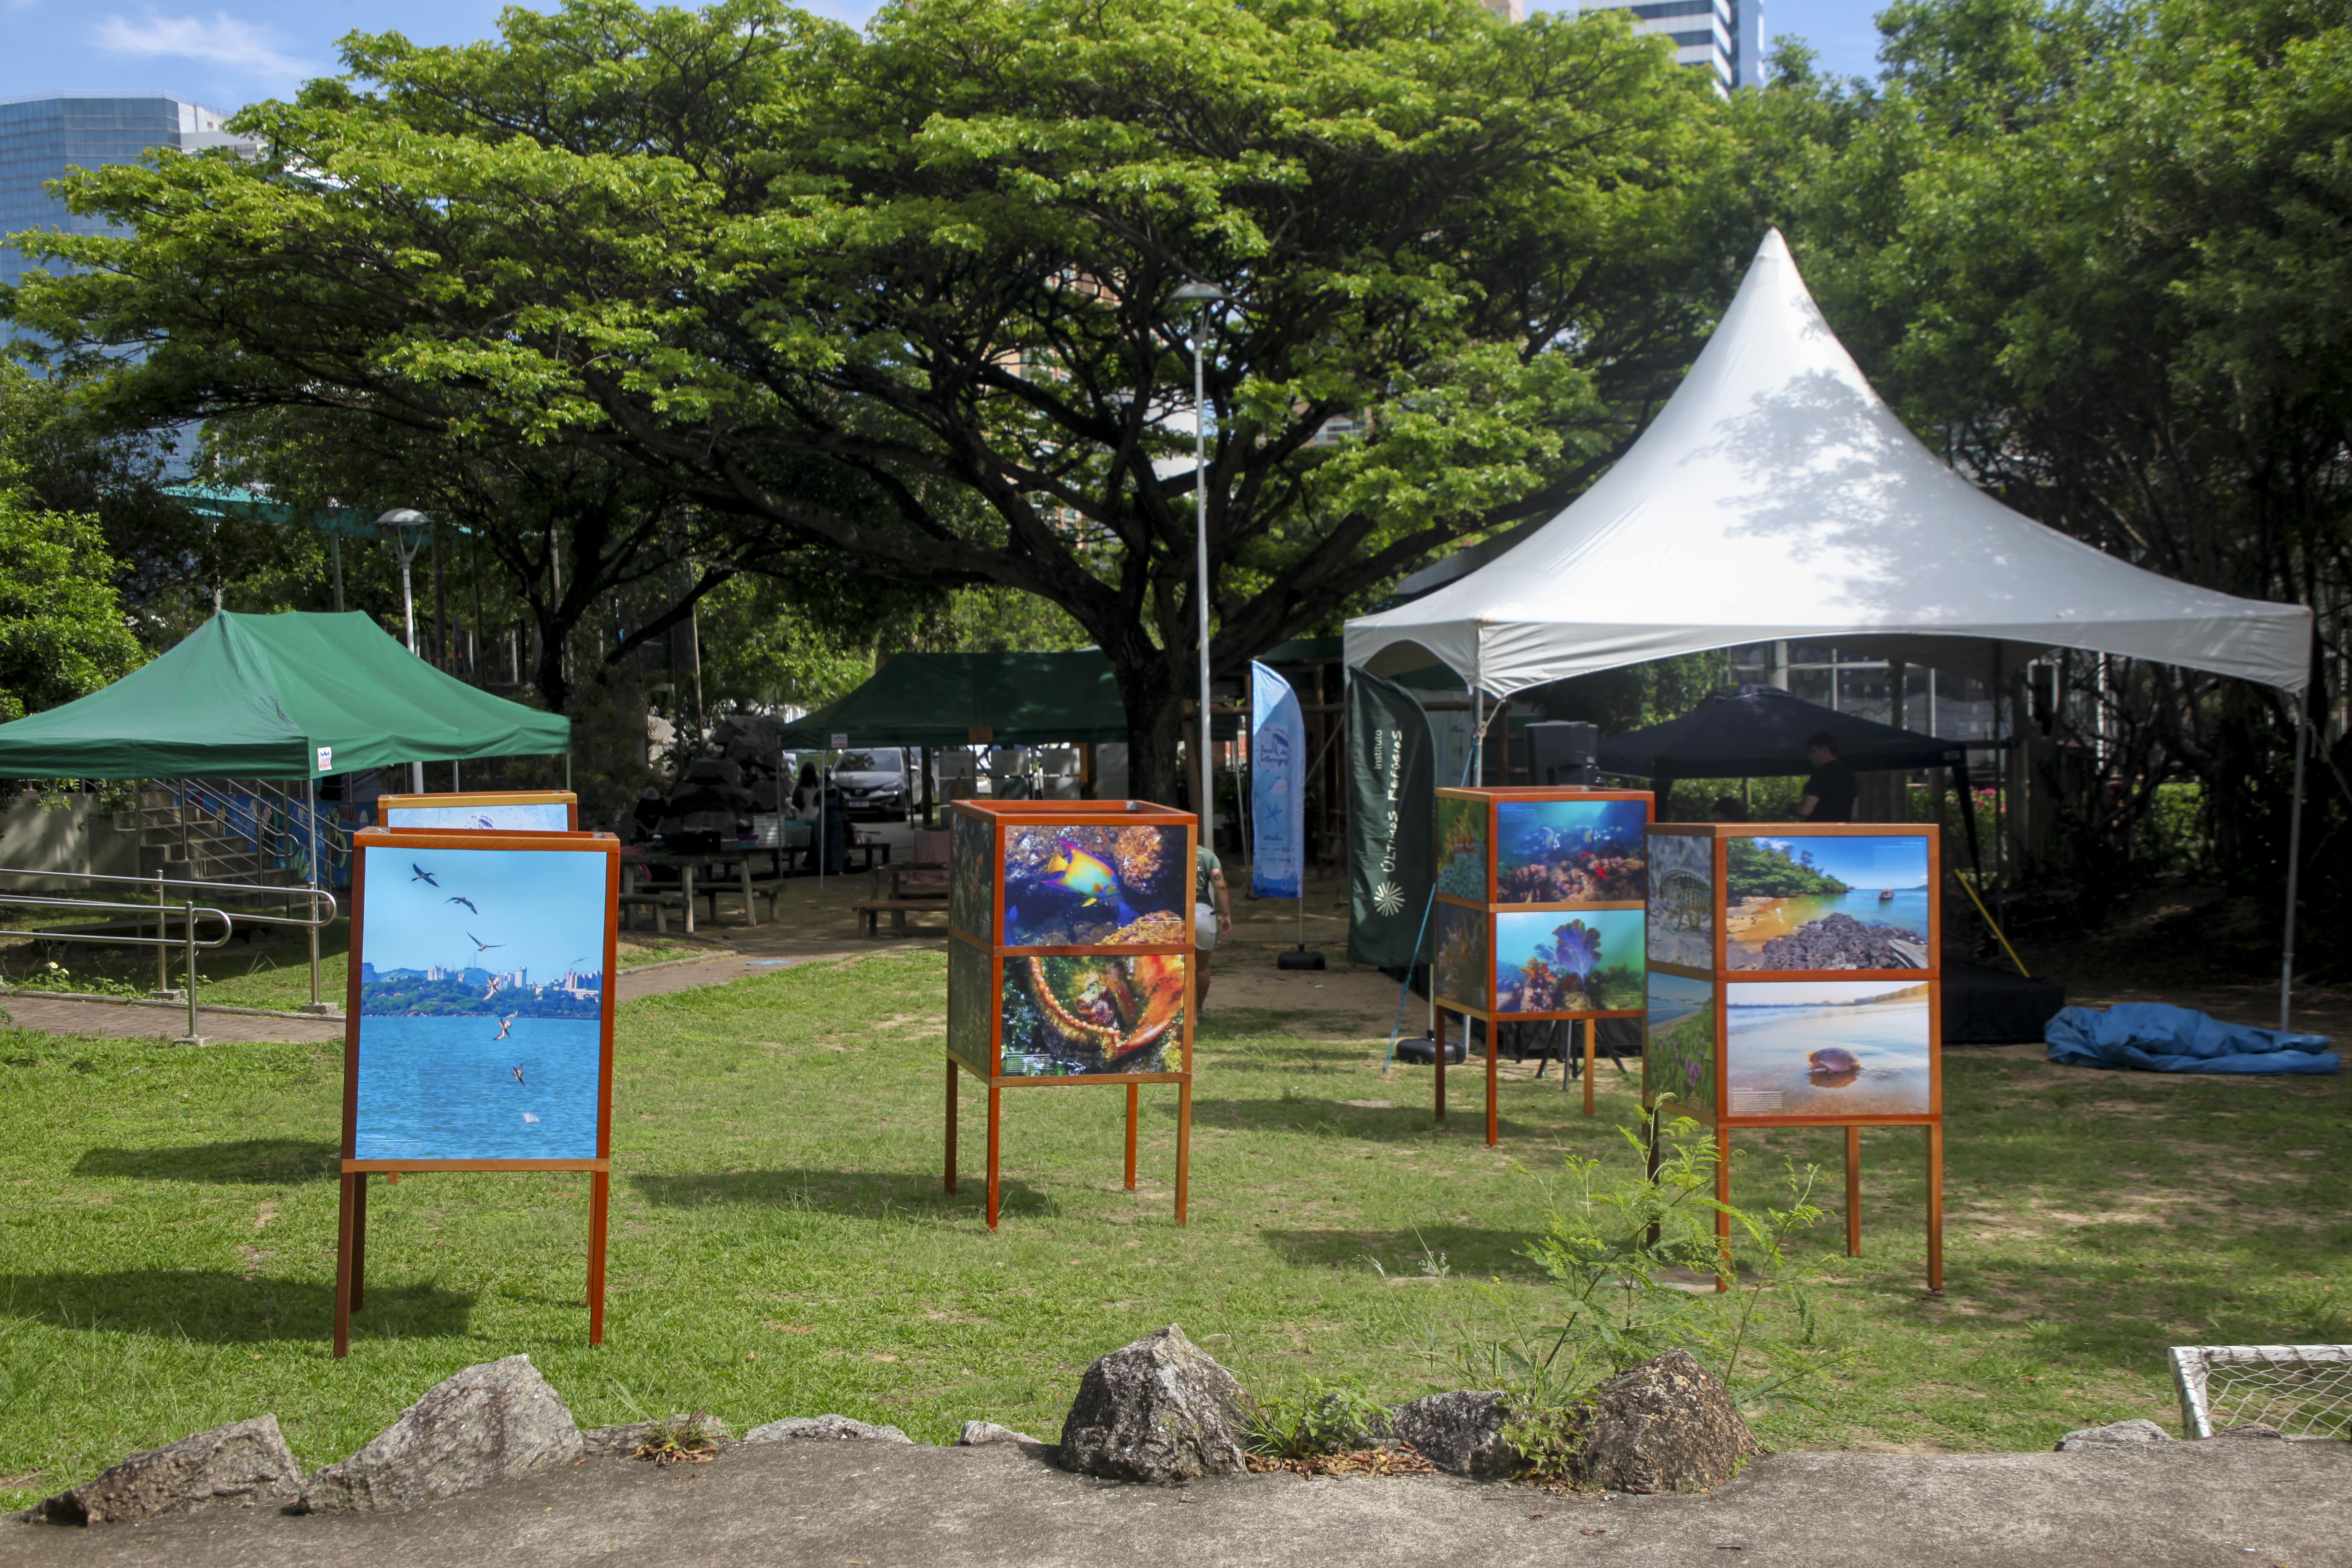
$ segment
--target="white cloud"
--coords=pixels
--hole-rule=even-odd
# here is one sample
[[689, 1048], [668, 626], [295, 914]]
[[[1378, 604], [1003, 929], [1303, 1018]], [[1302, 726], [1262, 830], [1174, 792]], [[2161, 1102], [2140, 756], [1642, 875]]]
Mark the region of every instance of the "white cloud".
[[255, 76], [298, 78], [318, 74], [319, 67], [279, 51], [274, 33], [220, 12], [208, 22], [197, 16], [166, 17], [152, 13], [138, 22], [118, 16], [109, 16], [97, 28], [95, 40], [100, 47], [114, 52], [144, 57], [179, 57], [201, 60]]

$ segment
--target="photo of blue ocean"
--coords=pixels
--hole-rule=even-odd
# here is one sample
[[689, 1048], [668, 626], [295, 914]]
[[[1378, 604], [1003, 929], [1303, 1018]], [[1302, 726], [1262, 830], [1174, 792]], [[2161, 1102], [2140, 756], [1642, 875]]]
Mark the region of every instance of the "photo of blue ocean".
[[360, 1074], [354, 1158], [369, 1159], [594, 1159], [602, 1047], [600, 1019], [516, 1017], [501, 1041], [496, 1017], [458, 1016], [363, 1016], [360, 1021]]

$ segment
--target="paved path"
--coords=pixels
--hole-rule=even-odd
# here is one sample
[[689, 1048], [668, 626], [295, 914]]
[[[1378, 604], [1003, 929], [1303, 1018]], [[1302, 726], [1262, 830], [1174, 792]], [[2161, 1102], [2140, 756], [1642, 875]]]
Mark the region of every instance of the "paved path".
[[2084, 1564], [2338, 1568], [2352, 1557], [2352, 1445], [2237, 1439], [2102, 1452], [1923, 1457], [1839, 1452], [1777, 1455], [1711, 1496], [1655, 1498], [1549, 1496], [1524, 1487], [1441, 1479], [1306, 1480], [1285, 1475], [1226, 1478], [1176, 1489], [1101, 1483], [1066, 1474], [1010, 1444], [972, 1449], [803, 1441], [738, 1448], [709, 1463], [665, 1468], [612, 1458], [400, 1515], [293, 1517], [226, 1511], [133, 1526], [59, 1527], [0, 1521], [0, 1564], [141, 1568], [478, 1568], [616, 1563], [631, 1567], [1097, 1568], [1106, 1563], [1232, 1568], [1551, 1568], [1581, 1563], [1759, 1568], [2082, 1568]]

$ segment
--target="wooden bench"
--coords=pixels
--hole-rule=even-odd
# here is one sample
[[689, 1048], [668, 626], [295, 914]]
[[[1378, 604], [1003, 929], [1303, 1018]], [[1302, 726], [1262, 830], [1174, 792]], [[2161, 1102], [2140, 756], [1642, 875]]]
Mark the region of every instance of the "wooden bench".
[[889, 915], [893, 934], [907, 934], [906, 916], [908, 912], [924, 913], [947, 913], [945, 903], [937, 900], [897, 900], [883, 898], [858, 900], [851, 906], [857, 913], [860, 922], [861, 934], [870, 938], [879, 938], [881, 916], [886, 912]]

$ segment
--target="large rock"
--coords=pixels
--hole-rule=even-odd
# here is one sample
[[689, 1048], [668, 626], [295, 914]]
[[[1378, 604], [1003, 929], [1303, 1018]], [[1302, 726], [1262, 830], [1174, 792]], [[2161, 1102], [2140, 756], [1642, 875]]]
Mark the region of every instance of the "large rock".
[[1408, 1444], [1440, 1469], [1457, 1475], [1482, 1477], [1506, 1476], [1517, 1472], [1522, 1458], [1503, 1434], [1510, 1411], [1503, 1394], [1491, 1391], [1457, 1391], [1427, 1396], [1396, 1407], [1390, 1413], [1381, 1437]]
[[285, 1443], [274, 1415], [265, 1415], [204, 1432], [155, 1449], [134, 1453], [89, 1481], [45, 1500], [34, 1511], [52, 1522], [79, 1524], [139, 1521], [215, 1504], [279, 1505], [292, 1501], [301, 1492], [301, 1470]]
[[1729, 1479], [1743, 1459], [1762, 1453], [1719, 1381], [1685, 1351], [1672, 1349], [1593, 1387], [1576, 1420], [1577, 1439], [1570, 1468], [1577, 1481], [1604, 1489], [1637, 1493], [1658, 1493], [1706, 1489]]
[[2138, 1445], [2172, 1442], [2172, 1437], [2161, 1426], [2144, 1418], [2133, 1418], [2120, 1422], [2071, 1431], [2063, 1435], [2054, 1447], [2054, 1451], [2065, 1452], [2117, 1445]]
[[1166, 1482], [1245, 1470], [1244, 1394], [1234, 1377], [1172, 1325], [1098, 1359], [1087, 1369], [1063, 1430], [1058, 1457], [1066, 1467], [1082, 1473], [1120, 1479]]
[[752, 1444], [789, 1440], [855, 1440], [911, 1443], [911, 1439], [896, 1426], [876, 1426], [832, 1413], [816, 1417], [788, 1417], [759, 1426], [745, 1433], [741, 1442]]
[[584, 1456], [583, 1437], [569, 1410], [523, 1354], [467, 1368], [431, 1389], [383, 1432], [347, 1458], [317, 1472], [303, 1489], [299, 1506], [303, 1511], [393, 1511], [570, 1464]]

